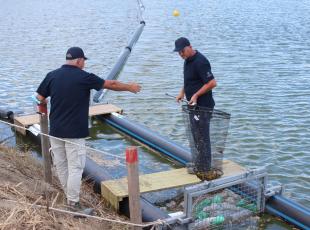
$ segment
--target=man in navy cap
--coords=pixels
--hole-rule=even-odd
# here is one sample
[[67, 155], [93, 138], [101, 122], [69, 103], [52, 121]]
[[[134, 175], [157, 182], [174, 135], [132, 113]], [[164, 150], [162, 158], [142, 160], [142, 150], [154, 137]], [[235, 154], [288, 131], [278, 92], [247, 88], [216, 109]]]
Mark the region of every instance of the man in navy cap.
[[93, 74], [83, 70], [86, 58], [82, 49], [78, 47], [70, 47], [66, 54], [66, 64], [55, 70], [48, 73], [37, 89], [37, 99], [43, 103], [46, 103], [46, 98], [50, 97], [51, 107], [49, 116], [50, 122], [50, 130], [49, 134], [57, 138], [50, 138], [54, 162], [59, 179], [67, 198], [68, 205], [74, 210], [78, 211], [82, 210], [79, 201], [81, 180], [86, 158], [85, 139], [89, 134], [88, 127], [89, 102], [91, 89], [99, 90], [104, 88], [116, 91], [128, 91], [134, 93], [140, 92], [141, 86], [135, 83], [126, 84], [115, 80], [105, 80]]
[[189, 104], [197, 104], [198, 106], [202, 106], [210, 108], [214, 108], [215, 104], [212, 94], [212, 89], [216, 87], [216, 81], [211, 71], [211, 66], [207, 58], [198, 51], [193, 49], [188, 39], [183, 37], [181, 37], [175, 41], [175, 47], [174, 51], [179, 53], [179, 54], [184, 60], [184, 84], [177, 98], [178, 102], [186, 96], [186, 98], [189, 102]]
[[[197, 171], [208, 171], [211, 167], [211, 159], [210, 126], [210, 121], [215, 104], [212, 93], [212, 89], [216, 87], [217, 84], [212, 73], [210, 64], [207, 58], [198, 51], [193, 49], [188, 39], [184, 37], [180, 37], [175, 42], [175, 47], [174, 51], [179, 53], [179, 54], [184, 60], [184, 84], [176, 98], [179, 103], [185, 96], [189, 104], [188, 111], [190, 114], [191, 131], [195, 142], [198, 156], [191, 155]], [[188, 171], [193, 171], [190, 167]]]

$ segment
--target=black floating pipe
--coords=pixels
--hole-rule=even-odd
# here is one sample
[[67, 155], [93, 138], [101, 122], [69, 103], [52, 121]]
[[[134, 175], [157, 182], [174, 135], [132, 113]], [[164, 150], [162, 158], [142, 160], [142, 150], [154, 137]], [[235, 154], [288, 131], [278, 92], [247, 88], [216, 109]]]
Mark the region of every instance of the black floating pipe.
[[108, 180], [111, 178], [107, 171], [96, 164], [94, 161], [87, 157], [86, 159], [85, 166], [83, 173], [83, 178], [85, 178], [90, 181], [94, 182], [94, 191], [97, 193], [101, 193], [101, 182], [107, 180]]
[[[183, 164], [190, 161], [190, 151], [181, 146], [177, 145], [165, 137], [163, 137], [143, 126], [133, 122], [126, 119], [121, 115], [115, 113], [105, 116], [97, 116], [100, 120], [114, 127], [128, 135], [136, 139], [150, 147], [166, 156], [170, 157], [175, 160]], [[275, 195], [267, 200], [266, 205], [266, 211], [277, 216], [281, 217], [291, 223], [303, 229], [310, 229], [310, 213], [309, 209], [299, 204], [280, 195]]]
[[[169, 218], [171, 217], [169, 215], [158, 208], [157, 209], [157, 206], [155, 210], [154, 205], [144, 198], [142, 197], [141, 196], [140, 201], [142, 214], [142, 218], [143, 222], [150, 222], [155, 221], [160, 219], [163, 220]], [[127, 216], [129, 216], [129, 201], [128, 197], [125, 197], [119, 204], [119, 211]]]
[[8, 111], [0, 110], [0, 119], [5, 119], [11, 121], [13, 121], [14, 117], [14, 113], [12, 111]]
[[166, 137], [162, 136], [155, 132], [141, 125], [126, 119], [121, 115], [117, 114], [113, 114], [109, 115], [105, 115], [97, 116], [98, 119], [118, 129], [124, 133], [143, 143], [148, 146], [157, 151], [183, 164], [184, 165], [191, 160], [191, 155], [189, 149], [185, 149], [185, 148], [171, 141]]
[[[119, 74], [124, 66], [132, 50], [134, 45], [138, 40], [142, 32], [145, 25], [145, 21], [141, 21], [139, 26], [135, 32], [132, 38], [122, 52], [118, 60], [115, 64], [112, 69], [109, 73], [107, 77], [105, 79], [109, 80], [113, 80], [117, 79]], [[107, 89], [101, 89], [94, 94], [93, 100], [95, 103], [99, 103], [102, 99]]]
[[293, 224], [302, 229], [310, 229], [310, 210], [303, 206], [297, 203], [292, 201], [285, 197], [278, 195], [274, 195], [267, 200], [266, 207], [266, 211], [271, 214], [280, 217]]

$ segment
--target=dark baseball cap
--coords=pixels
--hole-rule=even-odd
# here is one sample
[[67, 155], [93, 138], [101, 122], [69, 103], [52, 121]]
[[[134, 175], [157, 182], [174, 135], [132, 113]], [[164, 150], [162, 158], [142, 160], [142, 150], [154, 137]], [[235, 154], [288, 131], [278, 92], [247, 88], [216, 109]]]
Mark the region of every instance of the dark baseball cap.
[[85, 60], [89, 59], [85, 57], [83, 50], [79, 47], [72, 47], [70, 48], [69, 48], [66, 54], [66, 60], [73, 60], [79, 58], [84, 58]]
[[172, 51], [177, 52], [178, 52], [182, 50], [187, 46], [190, 46], [190, 43], [188, 39], [184, 37], [182, 37], [178, 38], [175, 42], [175, 49]]

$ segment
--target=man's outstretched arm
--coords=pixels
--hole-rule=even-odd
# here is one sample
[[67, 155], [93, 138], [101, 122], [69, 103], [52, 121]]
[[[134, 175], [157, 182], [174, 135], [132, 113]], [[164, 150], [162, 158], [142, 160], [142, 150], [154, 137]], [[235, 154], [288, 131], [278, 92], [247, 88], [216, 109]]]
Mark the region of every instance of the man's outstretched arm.
[[116, 91], [128, 91], [134, 93], [140, 92], [141, 88], [141, 86], [139, 84], [135, 83], [123, 83], [119, 81], [115, 80], [105, 80], [103, 87], [103, 88]]

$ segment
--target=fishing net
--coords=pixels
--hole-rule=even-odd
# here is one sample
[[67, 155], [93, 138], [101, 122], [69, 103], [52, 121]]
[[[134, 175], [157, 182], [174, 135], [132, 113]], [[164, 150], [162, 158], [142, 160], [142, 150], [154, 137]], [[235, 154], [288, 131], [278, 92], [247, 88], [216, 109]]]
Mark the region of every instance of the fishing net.
[[187, 104], [182, 106], [183, 116], [186, 127], [186, 131], [189, 141], [192, 157], [192, 161], [189, 165], [193, 168], [193, 172], [202, 180], [211, 180], [217, 178], [222, 175], [222, 169], [223, 155], [229, 126], [230, 114], [217, 110], [199, 106], [192, 106]]

